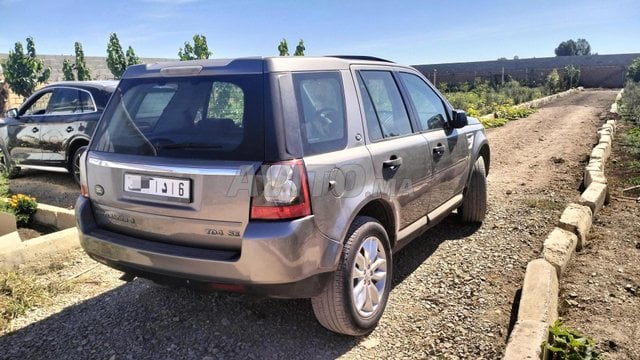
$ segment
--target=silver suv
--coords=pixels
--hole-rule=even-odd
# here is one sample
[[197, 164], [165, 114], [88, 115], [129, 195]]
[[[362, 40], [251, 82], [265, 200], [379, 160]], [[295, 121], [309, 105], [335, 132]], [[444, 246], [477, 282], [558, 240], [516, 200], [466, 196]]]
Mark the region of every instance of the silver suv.
[[415, 69], [379, 59], [363, 57], [277, 57], [164, 63], [129, 67], [103, 115], [81, 164], [81, 195], [75, 207], [82, 246], [93, 259], [124, 272], [123, 278], [145, 277], [161, 283], [184, 284], [212, 289], [256, 292], [275, 297], [310, 298], [316, 317], [324, 327], [341, 334], [360, 335], [371, 331], [380, 320], [391, 290], [393, 253], [457, 209], [461, 221], [482, 222], [486, 209], [486, 177], [489, 167], [490, 152], [482, 124], [450, 106], [440, 93]]

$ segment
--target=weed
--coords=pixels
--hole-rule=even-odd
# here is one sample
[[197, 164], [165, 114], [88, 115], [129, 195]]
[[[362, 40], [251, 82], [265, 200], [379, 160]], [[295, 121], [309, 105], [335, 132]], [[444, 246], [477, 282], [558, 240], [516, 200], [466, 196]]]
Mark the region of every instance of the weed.
[[528, 198], [523, 201], [528, 207], [543, 210], [560, 210], [563, 208], [563, 204], [554, 201], [549, 199], [539, 198]]
[[549, 331], [551, 338], [550, 342], [545, 341], [543, 344], [546, 350], [550, 352], [550, 359], [553, 360], [575, 359], [594, 360], [602, 359], [601, 354], [595, 350], [596, 344], [594, 340], [585, 336], [574, 330], [563, 325], [559, 319], [553, 325], [549, 327]]
[[507, 119], [499, 118], [481, 118], [480, 121], [486, 129], [487, 128], [491, 128], [503, 126], [509, 121]]

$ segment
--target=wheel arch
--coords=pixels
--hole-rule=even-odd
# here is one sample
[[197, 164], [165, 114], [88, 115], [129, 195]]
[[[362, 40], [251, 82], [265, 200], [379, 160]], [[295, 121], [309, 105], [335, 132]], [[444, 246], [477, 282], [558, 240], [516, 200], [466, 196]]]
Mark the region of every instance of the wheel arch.
[[87, 146], [89, 144], [90, 140], [89, 138], [83, 137], [77, 137], [70, 141], [70, 142], [66, 152], [66, 160], [67, 168], [71, 169], [72, 164], [71, 163], [73, 159], [73, 156], [77, 149], [83, 146]]
[[393, 210], [392, 205], [380, 198], [376, 199], [373, 199], [362, 206], [351, 221], [350, 224], [359, 216], [367, 216], [376, 219], [385, 229], [389, 238], [390, 246], [392, 249], [395, 245], [396, 239], [396, 217]]

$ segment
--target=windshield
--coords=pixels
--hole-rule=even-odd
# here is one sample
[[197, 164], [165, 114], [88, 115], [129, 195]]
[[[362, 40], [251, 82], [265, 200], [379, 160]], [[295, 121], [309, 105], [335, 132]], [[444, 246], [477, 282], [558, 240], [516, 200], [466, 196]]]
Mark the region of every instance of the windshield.
[[175, 158], [193, 158], [217, 160], [260, 160], [264, 158], [263, 82], [262, 75], [236, 75], [232, 76], [130, 79], [122, 80], [100, 122], [91, 145], [91, 150], [114, 153]]

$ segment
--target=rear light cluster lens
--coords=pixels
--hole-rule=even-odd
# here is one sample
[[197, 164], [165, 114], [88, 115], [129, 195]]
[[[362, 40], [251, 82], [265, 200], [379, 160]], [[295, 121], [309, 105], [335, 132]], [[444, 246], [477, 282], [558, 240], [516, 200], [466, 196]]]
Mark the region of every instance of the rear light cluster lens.
[[88, 150], [86, 150], [81, 156], [79, 160], [79, 164], [80, 176], [79, 175], [80, 183], [80, 187], [81, 195], [84, 197], [89, 198], [88, 182], [87, 178], [86, 163]]
[[266, 220], [289, 219], [303, 217], [311, 214], [310, 200], [309, 196], [308, 185], [304, 163], [300, 159], [263, 165], [255, 177], [255, 187], [257, 195], [252, 198], [251, 218]]

